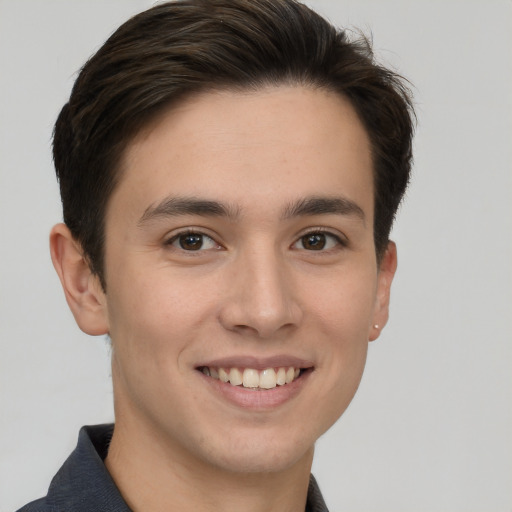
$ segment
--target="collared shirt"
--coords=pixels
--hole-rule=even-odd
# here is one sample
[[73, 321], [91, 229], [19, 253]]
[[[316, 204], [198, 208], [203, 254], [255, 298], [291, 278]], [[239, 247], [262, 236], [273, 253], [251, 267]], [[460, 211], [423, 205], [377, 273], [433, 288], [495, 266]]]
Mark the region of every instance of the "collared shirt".
[[[113, 431], [113, 425], [84, 426], [80, 431], [77, 446], [52, 480], [47, 496], [22, 507], [18, 512], [132, 512], [125, 502], [103, 462], [107, 454]], [[311, 476], [309, 485], [306, 508], [306, 512], [329, 512], [325, 504], [315, 479]]]

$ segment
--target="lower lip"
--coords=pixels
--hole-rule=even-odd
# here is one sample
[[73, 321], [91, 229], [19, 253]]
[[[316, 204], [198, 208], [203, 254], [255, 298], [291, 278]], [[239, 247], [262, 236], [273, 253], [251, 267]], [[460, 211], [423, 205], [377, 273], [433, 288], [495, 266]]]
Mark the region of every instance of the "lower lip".
[[256, 390], [232, 385], [206, 375], [200, 372], [198, 374], [214, 393], [222, 399], [227, 401], [241, 408], [253, 410], [266, 410], [278, 407], [284, 404], [299, 394], [313, 371], [309, 370], [304, 372], [296, 379], [291, 383], [266, 390]]

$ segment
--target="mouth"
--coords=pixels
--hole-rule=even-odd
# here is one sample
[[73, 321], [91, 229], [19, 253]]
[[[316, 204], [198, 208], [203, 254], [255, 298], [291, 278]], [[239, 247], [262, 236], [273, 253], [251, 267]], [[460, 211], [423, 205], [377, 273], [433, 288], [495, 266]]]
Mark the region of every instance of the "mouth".
[[282, 366], [276, 367], [270, 367], [260, 370], [254, 368], [250, 368], [206, 366], [201, 366], [196, 369], [206, 376], [224, 383], [228, 383], [233, 386], [253, 391], [267, 391], [279, 387], [285, 387], [304, 376], [304, 374], [313, 370], [313, 367]]

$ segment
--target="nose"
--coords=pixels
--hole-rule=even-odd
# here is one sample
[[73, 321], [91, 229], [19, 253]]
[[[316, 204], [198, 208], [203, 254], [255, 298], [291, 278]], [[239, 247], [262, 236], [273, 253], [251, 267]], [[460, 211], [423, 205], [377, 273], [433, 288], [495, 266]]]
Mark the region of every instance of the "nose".
[[300, 324], [303, 314], [295, 289], [290, 270], [286, 265], [284, 258], [271, 249], [267, 250], [262, 249], [258, 251], [250, 251], [250, 254], [240, 255], [232, 264], [226, 280], [227, 288], [221, 308], [220, 315], [220, 321], [224, 328], [241, 334], [252, 335], [263, 339], [267, 339], [289, 331]]

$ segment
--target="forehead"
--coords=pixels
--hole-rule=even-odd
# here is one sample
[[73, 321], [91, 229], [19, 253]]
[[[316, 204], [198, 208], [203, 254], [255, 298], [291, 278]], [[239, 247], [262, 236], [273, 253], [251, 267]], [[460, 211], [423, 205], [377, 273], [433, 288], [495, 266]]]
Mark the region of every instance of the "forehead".
[[294, 201], [303, 196], [334, 194], [347, 196], [360, 205], [370, 216], [373, 212], [373, 186], [371, 152], [367, 134], [352, 106], [344, 97], [326, 90], [301, 87], [281, 86], [248, 92], [220, 91], [197, 94], [168, 110], [139, 134], [127, 148], [122, 162], [120, 182], [112, 197], [112, 208], [137, 207], [142, 210], [171, 194], [220, 199], [241, 208], [257, 203], [270, 206]]

